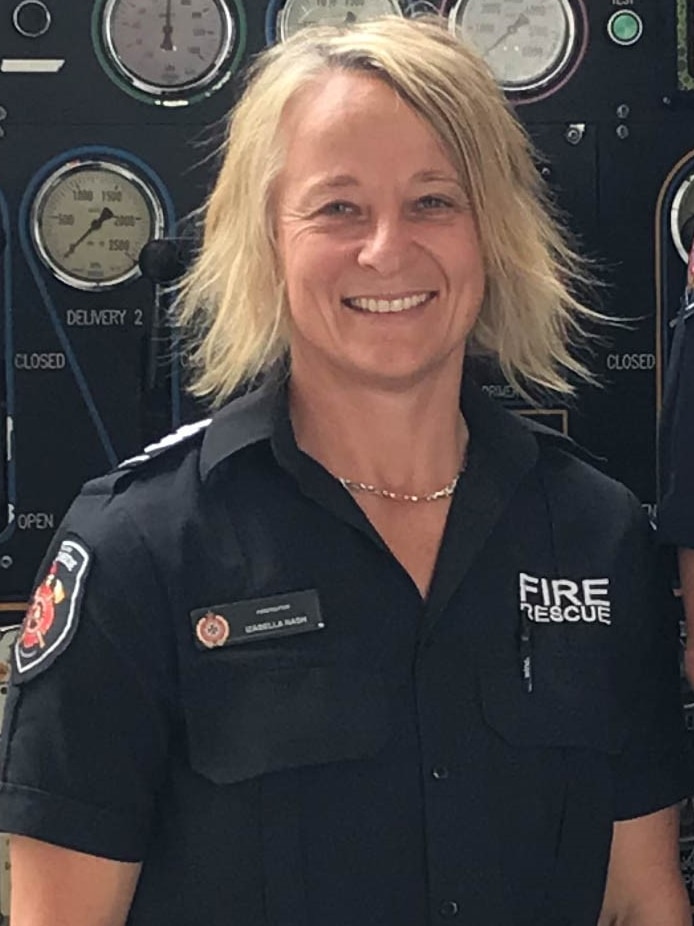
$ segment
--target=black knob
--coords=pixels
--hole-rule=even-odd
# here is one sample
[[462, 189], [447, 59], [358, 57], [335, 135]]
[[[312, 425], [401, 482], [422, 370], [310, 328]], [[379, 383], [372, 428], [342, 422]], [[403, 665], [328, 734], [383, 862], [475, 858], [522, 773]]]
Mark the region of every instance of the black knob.
[[148, 279], [157, 284], [164, 284], [171, 283], [184, 273], [185, 267], [178, 248], [175, 242], [168, 239], [154, 239], [143, 247], [139, 257], [139, 265], [143, 275]]
[[17, 31], [25, 37], [36, 38], [46, 33], [51, 25], [51, 13], [42, 0], [23, 0], [15, 8], [13, 14], [13, 23]]

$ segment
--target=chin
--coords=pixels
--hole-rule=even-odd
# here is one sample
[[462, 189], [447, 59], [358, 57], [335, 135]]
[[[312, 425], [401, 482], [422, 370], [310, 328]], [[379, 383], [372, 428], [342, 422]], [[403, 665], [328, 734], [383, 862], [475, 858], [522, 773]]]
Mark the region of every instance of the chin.
[[421, 363], [404, 365], [400, 364], [389, 366], [383, 363], [379, 364], [367, 364], [356, 365], [349, 370], [349, 374], [353, 381], [362, 388], [372, 388], [380, 391], [401, 392], [420, 385], [436, 376], [436, 370], [438, 365]]

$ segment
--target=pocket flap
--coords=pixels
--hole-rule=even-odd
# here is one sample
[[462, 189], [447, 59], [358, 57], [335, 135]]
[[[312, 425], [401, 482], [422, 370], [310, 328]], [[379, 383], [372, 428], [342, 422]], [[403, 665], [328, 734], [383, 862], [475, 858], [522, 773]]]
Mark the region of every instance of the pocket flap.
[[387, 701], [381, 675], [350, 665], [320, 665], [265, 668], [207, 662], [205, 666], [189, 673], [185, 685], [185, 712], [191, 763], [194, 769], [218, 784], [229, 784], [279, 770], [365, 757], [375, 754], [385, 745], [388, 732]]
[[511, 674], [495, 669], [480, 672], [479, 678], [483, 715], [486, 721], [505, 741], [514, 746], [571, 747], [593, 749], [615, 754], [620, 751], [626, 734], [620, 711], [612, 698], [604, 664], [579, 658], [572, 665], [561, 662], [552, 666], [552, 671], [536, 666], [532, 692], [527, 691], [520, 676], [520, 670]]

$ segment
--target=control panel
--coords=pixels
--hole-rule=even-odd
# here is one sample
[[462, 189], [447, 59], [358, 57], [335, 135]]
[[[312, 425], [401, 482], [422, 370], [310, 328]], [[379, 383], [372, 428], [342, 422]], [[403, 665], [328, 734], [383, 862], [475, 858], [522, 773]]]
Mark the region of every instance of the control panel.
[[240, 69], [259, 50], [314, 22], [348, 22], [380, 15], [416, 16], [437, 11], [454, 34], [478, 47], [537, 144], [539, 168], [601, 281], [598, 308], [619, 321], [590, 345], [587, 359], [604, 385], [582, 390], [576, 400], [535, 411], [491, 372], [483, 388], [525, 414], [537, 414], [586, 445], [606, 471], [627, 483], [649, 507], [656, 502], [656, 420], [672, 319], [684, 281], [685, 260], [694, 234], [694, 5], [684, 0], [592, 0], [449, 0], [446, 4], [389, 0], [272, 0], [263, 4], [230, 0], [76, 0], [67, 7], [56, 0], [0, 0], [0, 212], [2, 383], [0, 429], [0, 597], [23, 601], [44, 547], [80, 484], [196, 412], [182, 399], [175, 347], [166, 329], [167, 287], [185, 267], [189, 244], [186, 218], [204, 201], [213, 176], [226, 113], [234, 101]]
[[2, 364], [0, 409], [0, 599], [25, 601], [41, 553], [80, 484], [200, 411], [183, 399], [175, 347], [166, 328], [168, 285], [183, 271], [190, 248], [188, 216], [204, 201], [214, 175], [216, 152], [244, 65], [257, 51], [313, 22], [345, 23], [382, 15], [416, 16], [437, 11], [452, 32], [482, 52], [538, 147], [538, 167], [601, 281], [598, 308], [621, 322], [591, 344], [587, 357], [603, 388], [581, 389], [577, 400], [535, 410], [493, 373], [483, 373], [485, 390], [525, 414], [538, 415], [588, 447], [605, 470], [628, 484], [649, 507], [656, 499], [656, 422], [672, 320], [684, 281], [685, 260], [694, 234], [694, 5], [686, 0], [535, 0], [413, 0], [272, 0], [262, 4], [233, 0], [76, 0], [69, 7], [54, 0], [0, 0], [0, 269]]
[[[314, 22], [347, 23], [378, 16], [439, 14], [453, 33], [480, 49], [537, 146], [537, 164], [573, 234], [602, 282], [595, 307], [616, 320], [585, 347], [585, 358], [600, 380], [600, 387], [581, 387], [576, 399], [533, 409], [496, 372], [480, 370], [484, 391], [525, 415], [533, 415], [575, 438], [592, 452], [599, 467], [629, 485], [651, 511], [655, 507], [657, 421], [674, 317], [685, 282], [687, 256], [694, 240], [694, 0], [261, 0], [0, 0], [0, 624], [13, 624], [20, 615], [45, 548], [79, 486], [173, 428], [205, 413], [184, 396], [176, 343], [167, 325], [170, 286], [184, 270], [191, 248], [191, 216], [210, 191], [226, 115], [236, 98], [241, 70], [258, 51]], [[684, 815], [683, 867], [694, 878], [694, 815], [689, 804]]]

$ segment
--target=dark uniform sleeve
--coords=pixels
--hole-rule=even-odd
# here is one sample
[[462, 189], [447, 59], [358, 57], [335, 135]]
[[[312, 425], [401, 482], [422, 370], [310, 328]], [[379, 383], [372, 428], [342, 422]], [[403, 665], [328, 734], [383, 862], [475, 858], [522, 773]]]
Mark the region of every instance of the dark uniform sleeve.
[[635, 500], [632, 507], [633, 518], [620, 558], [621, 611], [612, 654], [612, 673], [618, 683], [617, 712], [624, 720], [625, 738], [623, 748], [614, 761], [616, 819], [627, 819], [642, 816], [677, 803], [694, 790], [694, 769], [683, 717], [679, 668], [679, 623], [674, 599], [662, 564], [654, 549], [653, 532]]
[[[171, 674], [175, 655], [163, 619], [167, 612], [162, 589], [150, 559], [131, 521], [122, 514], [109, 512], [107, 504], [97, 518], [69, 515], [53, 548], [67, 535], [77, 538], [90, 553], [91, 560], [76, 616], [77, 626], [66, 647], [56, 657], [22, 677], [15, 667], [2, 730], [0, 757], [0, 831], [24, 835], [94, 855], [125, 861], [141, 861], [145, 850], [156, 792], [162, 778], [169, 741]], [[65, 621], [56, 608], [56, 623]]]

